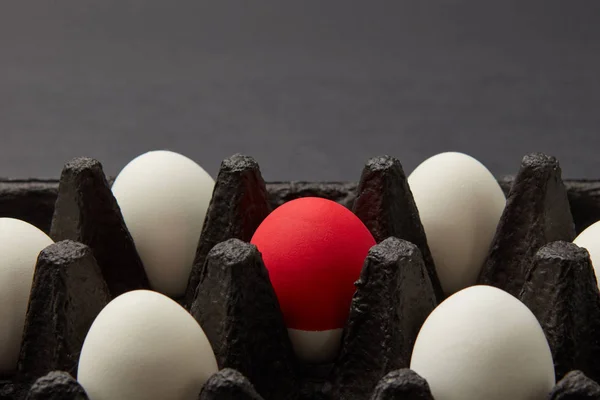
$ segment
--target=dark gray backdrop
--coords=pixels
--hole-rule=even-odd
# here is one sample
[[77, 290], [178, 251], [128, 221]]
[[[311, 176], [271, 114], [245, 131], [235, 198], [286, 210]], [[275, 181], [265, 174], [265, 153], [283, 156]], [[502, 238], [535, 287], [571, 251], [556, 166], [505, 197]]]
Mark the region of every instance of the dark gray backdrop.
[[61, 0], [47, 1], [7, 0], [0, 3], [0, 177], [57, 177], [65, 161], [82, 154], [100, 159], [109, 174], [115, 174], [128, 160], [149, 149], [168, 148], [189, 155], [214, 175], [222, 158], [239, 151], [257, 157], [267, 180], [356, 180], [367, 157], [387, 153], [399, 157], [408, 173], [426, 157], [445, 150], [464, 151], [483, 161], [496, 175], [515, 173], [523, 153], [540, 150], [559, 157], [566, 177], [600, 178], [600, 1], [519, 0], [473, 1], [256, 0], [252, 1], [206, 0], [173, 1], [155, 0]]

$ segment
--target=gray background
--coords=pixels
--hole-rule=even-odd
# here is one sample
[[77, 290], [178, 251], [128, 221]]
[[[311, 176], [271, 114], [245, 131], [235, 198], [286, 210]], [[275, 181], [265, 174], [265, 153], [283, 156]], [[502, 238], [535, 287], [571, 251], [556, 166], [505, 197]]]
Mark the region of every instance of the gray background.
[[92, 156], [102, 161], [108, 174], [116, 174], [130, 159], [147, 150], [168, 148], [190, 156], [215, 176], [221, 159], [239, 151], [256, 157], [267, 180], [356, 180], [367, 158], [385, 153], [398, 157], [409, 173], [420, 161], [440, 151], [454, 150], [466, 152], [481, 160], [497, 175], [515, 173], [525, 152], [542, 151], [559, 157], [565, 177], [600, 178], [600, 1], [517, 0], [473, 1], [256, 0], [252, 1], [66, 0], [43, 1], [7, 0], [0, 3], [0, 177], [58, 177], [63, 163], [76, 156]]

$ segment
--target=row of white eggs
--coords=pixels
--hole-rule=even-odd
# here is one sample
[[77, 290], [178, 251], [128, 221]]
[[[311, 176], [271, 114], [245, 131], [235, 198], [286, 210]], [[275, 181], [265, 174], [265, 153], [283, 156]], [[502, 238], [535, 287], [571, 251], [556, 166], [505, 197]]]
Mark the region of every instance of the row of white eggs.
[[[551, 356], [539, 325], [525, 307], [515, 299], [512, 308], [508, 305], [514, 297], [489, 287], [473, 287], [449, 298], [433, 312], [424, 325], [415, 346], [411, 367], [428, 380], [436, 399], [471, 398], [536, 398], [505, 392], [516, 386], [506, 379], [531, 380], [521, 386], [527, 390], [547, 393], [554, 382]], [[169, 398], [185, 398], [183, 387], [196, 393], [206, 377], [217, 369], [213, 354], [202, 330], [185, 310], [168, 298], [149, 291], [136, 291], [116, 298], [98, 317], [90, 331], [81, 357], [79, 378], [93, 400], [108, 398], [164, 398], [159, 389], [171, 390]], [[184, 292], [214, 182], [195, 162], [175, 153], [160, 151], [145, 154], [132, 161], [121, 173], [112, 187], [148, 275], [153, 289], [175, 298]], [[424, 162], [408, 178], [444, 290], [448, 295], [474, 284], [492, 239], [505, 202], [504, 196], [492, 174], [473, 158], [459, 153], [443, 153]], [[0, 244], [3, 257], [0, 266], [0, 319], [8, 322], [0, 331], [0, 372], [9, 372], [15, 368], [36, 255], [52, 241], [36, 228], [15, 220], [1, 219], [0, 224]], [[588, 248], [591, 254], [600, 254], [600, 225], [596, 224], [581, 234], [575, 242]], [[169, 312], [144, 312], [144, 305], [152, 303], [151, 297]], [[179, 339], [180, 331], [190, 329], [189, 341]], [[191, 353], [196, 360], [206, 360], [199, 366], [186, 359]], [[156, 360], [169, 367], [164, 371], [152, 363]], [[458, 384], [461, 376], [469, 378], [469, 385]], [[86, 383], [85, 367], [90, 365], [90, 381]], [[467, 311], [471, 307], [482, 307], [483, 312]], [[537, 361], [532, 364], [514, 361], [520, 359]], [[471, 394], [455, 392], [464, 386]], [[125, 321], [133, 331], [121, 330]], [[109, 387], [118, 391], [102, 395]], [[154, 331], [156, 336], [143, 339]], [[191, 372], [179, 371], [178, 365]], [[488, 388], [498, 395], [487, 394]], [[142, 316], [138, 321], [132, 315]]]

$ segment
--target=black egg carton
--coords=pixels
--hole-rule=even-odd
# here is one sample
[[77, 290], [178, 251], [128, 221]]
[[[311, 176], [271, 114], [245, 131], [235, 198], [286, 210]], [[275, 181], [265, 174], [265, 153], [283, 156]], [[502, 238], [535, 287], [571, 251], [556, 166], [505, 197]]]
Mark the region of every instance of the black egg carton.
[[[250, 157], [236, 154], [222, 162], [185, 296], [177, 299], [202, 326], [214, 350], [221, 371], [210, 378], [199, 395], [202, 400], [405, 399], [432, 399], [427, 382], [408, 368], [415, 339], [428, 314], [444, 299], [418, 213], [400, 161], [388, 156], [369, 159], [358, 183], [264, 182], [257, 163]], [[0, 399], [47, 399], [84, 400], [88, 398], [75, 379], [79, 353], [89, 327], [100, 310], [114, 297], [127, 291], [149, 287], [148, 280], [99, 161], [79, 157], [66, 165], [59, 180], [0, 180], [0, 216], [24, 219], [50, 234], [56, 243], [43, 250], [38, 257], [16, 374], [0, 378]], [[557, 384], [549, 399], [600, 399], [600, 314], [600, 296], [587, 252], [570, 243], [576, 234], [600, 218], [600, 181], [562, 180], [557, 159], [540, 154], [525, 155], [517, 175], [498, 181], [507, 195], [506, 206], [479, 282], [496, 286], [520, 298], [532, 310], [543, 327], [554, 356]], [[256, 228], [272, 209], [291, 199], [313, 195], [334, 200], [351, 209], [368, 226], [378, 244], [370, 250], [354, 295], [338, 358], [329, 365], [305, 365], [295, 358], [280, 310], [259, 252], [248, 243]]]

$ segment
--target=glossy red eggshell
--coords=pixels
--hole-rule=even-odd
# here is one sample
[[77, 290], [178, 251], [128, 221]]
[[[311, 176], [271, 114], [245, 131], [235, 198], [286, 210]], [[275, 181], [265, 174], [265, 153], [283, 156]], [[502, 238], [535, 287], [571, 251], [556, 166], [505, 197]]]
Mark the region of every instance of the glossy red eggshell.
[[274, 210], [257, 229], [251, 241], [261, 252], [288, 328], [317, 331], [341, 328], [345, 325], [352, 297], [356, 289], [354, 284], [359, 277], [365, 259], [370, 248], [376, 244], [375, 240], [364, 224], [350, 210], [335, 202], [325, 199], [312, 197], [297, 199], [286, 203]]

